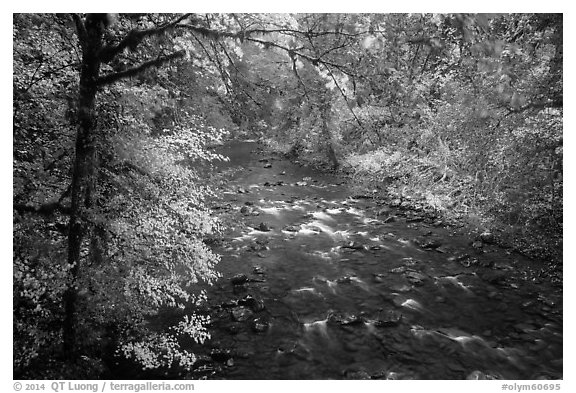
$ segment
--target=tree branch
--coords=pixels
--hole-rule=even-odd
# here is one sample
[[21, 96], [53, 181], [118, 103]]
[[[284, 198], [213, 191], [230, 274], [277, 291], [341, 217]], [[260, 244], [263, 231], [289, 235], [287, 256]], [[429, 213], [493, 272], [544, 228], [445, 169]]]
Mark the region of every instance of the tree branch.
[[76, 26], [76, 28], [80, 43], [82, 47], [83, 49], [84, 47], [88, 37], [87, 32], [85, 26], [79, 14], [75, 13], [71, 14], [71, 15]]
[[327, 65], [326, 67], [332, 79], [342, 96], [349, 110], [352, 114], [359, 126], [363, 129], [364, 129], [364, 127], [360, 120], [355, 113], [348, 100], [344, 92], [340, 86], [332, 72], [332, 71]]
[[194, 33], [198, 33], [204, 37], [214, 39], [216, 40], [223, 37], [243, 40], [243, 34], [239, 32], [240, 33], [232, 33], [224, 31], [220, 31], [193, 25], [178, 24], [174, 27], [189, 30]]
[[120, 72], [104, 75], [98, 78], [97, 85], [100, 86], [113, 83], [121, 79], [129, 77], [134, 76], [144, 71], [149, 68], [153, 67], [157, 67], [165, 63], [175, 59], [183, 57], [185, 54], [185, 50], [181, 50], [165, 56], [160, 56], [154, 60], [151, 60], [143, 63], [138, 66], [131, 68], [125, 70]]
[[307, 60], [315, 66], [322, 64], [326, 66], [330, 66], [337, 69], [343, 73], [355, 77], [359, 77], [358, 75], [345, 68], [345, 66], [325, 60], [320, 57], [314, 57], [276, 43], [253, 38], [249, 37], [245, 37], [246, 40], [260, 44], [267, 48], [268, 47], [275, 47], [284, 51]]
[[111, 61], [126, 48], [135, 49], [144, 38], [155, 35], [160, 35], [172, 28], [173, 28], [185, 19], [192, 15], [188, 13], [181, 16], [170, 22], [155, 28], [143, 30], [131, 30], [126, 35], [119, 43], [114, 45], [110, 44], [105, 46], [100, 50], [99, 57], [102, 62], [107, 63]]
[[62, 205], [59, 201], [46, 203], [38, 206], [27, 204], [14, 204], [13, 207], [18, 213], [29, 212], [34, 213], [46, 216], [52, 215], [54, 212], [58, 211], [64, 214], [69, 215], [71, 211], [70, 206]]

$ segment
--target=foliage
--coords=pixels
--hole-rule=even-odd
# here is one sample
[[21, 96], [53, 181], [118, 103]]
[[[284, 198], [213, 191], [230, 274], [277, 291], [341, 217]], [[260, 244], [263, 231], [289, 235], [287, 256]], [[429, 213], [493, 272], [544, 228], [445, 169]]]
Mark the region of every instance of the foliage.
[[[98, 174], [94, 205], [82, 213], [87, 233], [81, 245], [81, 269], [72, 281], [71, 266], [67, 261], [67, 241], [71, 172], [76, 123], [75, 109], [79, 47], [70, 38], [71, 21], [65, 16], [41, 15], [14, 15], [14, 91], [14, 373], [20, 377], [98, 377], [107, 367], [101, 361], [114, 353], [139, 361], [146, 367], [170, 367], [171, 363], [190, 368], [195, 356], [179, 347], [179, 338], [187, 336], [201, 343], [210, 337], [204, 326], [210, 321], [192, 311], [205, 300], [205, 294], [194, 289], [198, 281], [212, 281], [218, 277], [215, 266], [219, 259], [203, 242], [204, 237], [217, 235], [221, 225], [210, 215], [203, 202], [211, 191], [201, 181], [194, 168], [198, 163], [225, 158], [207, 151], [207, 145], [220, 144], [226, 132], [207, 123], [202, 115], [204, 105], [190, 107], [190, 92], [197, 84], [182, 84], [179, 89], [162, 87], [169, 75], [177, 73], [176, 66], [158, 77], [145, 73], [135, 79], [102, 88], [98, 104]], [[62, 320], [66, 317], [63, 300], [71, 283], [78, 289], [76, 303], [78, 342], [76, 352], [89, 361], [83, 369], [64, 365], [74, 359], [61, 358]], [[157, 332], [147, 328], [146, 319], [166, 307], [189, 310], [173, 331]], [[131, 24], [121, 17], [114, 29], [121, 30]], [[222, 117], [208, 104], [213, 119]]]

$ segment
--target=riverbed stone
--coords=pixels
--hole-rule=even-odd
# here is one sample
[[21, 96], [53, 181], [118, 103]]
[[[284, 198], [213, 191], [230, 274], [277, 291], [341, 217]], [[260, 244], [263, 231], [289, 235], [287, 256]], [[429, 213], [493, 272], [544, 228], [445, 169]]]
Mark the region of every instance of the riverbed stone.
[[392, 310], [385, 313], [381, 313], [375, 321], [373, 326], [380, 327], [395, 327], [397, 326], [402, 322], [403, 314]]
[[478, 240], [477, 240], [473, 242], [472, 243], [472, 247], [476, 249], [482, 249], [484, 245], [482, 241]]
[[261, 333], [266, 332], [269, 328], [269, 322], [262, 318], [256, 318], [252, 323], [252, 330], [257, 333]]
[[377, 211], [377, 216], [389, 216], [391, 212], [391, 209], [388, 207], [384, 207]]
[[271, 229], [271, 227], [266, 223], [262, 222], [254, 229], [264, 232], [269, 232]]
[[238, 301], [238, 305], [242, 306], [247, 307], [253, 311], [255, 312], [259, 312], [265, 309], [263, 300], [257, 299], [250, 295], [246, 295], [245, 297], [239, 300]]
[[422, 285], [424, 280], [428, 277], [420, 273], [413, 271], [409, 271], [407, 272], [406, 272], [405, 276], [412, 284], [417, 285]]
[[248, 282], [248, 276], [244, 274], [238, 274], [234, 276], [230, 279], [230, 280], [233, 285], [241, 285], [247, 282]]
[[379, 273], [375, 273], [374, 272], [373, 277], [374, 282], [379, 283], [380, 283], [384, 282], [387, 276], [386, 275], [386, 274]]
[[493, 233], [486, 231], [482, 233], [479, 236], [480, 241], [487, 244], [493, 244], [495, 241], [495, 237]]
[[232, 358], [232, 354], [231, 350], [221, 349], [213, 349], [211, 352], [210, 356], [214, 361], [221, 362], [226, 362], [228, 359]]
[[253, 272], [254, 274], [263, 275], [265, 273], [262, 267], [260, 266], [254, 266], [253, 268]]
[[253, 314], [252, 310], [248, 308], [243, 306], [238, 306], [240, 307], [236, 307], [231, 310], [231, 314], [234, 321], [241, 322], [248, 320]]
[[418, 240], [419, 246], [425, 249], [436, 249], [442, 246], [441, 240], [437, 239], [427, 239], [423, 240]]
[[364, 249], [364, 245], [363, 244], [356, 241], [352, 241], [341, 246], [342, 248], [347, 249], [356, 250], [360, 250]]
[[399, 274], [405, 273], [407, 268], [404, 266], [401, 266], [394, 268], [390, 270], [390, 273]]

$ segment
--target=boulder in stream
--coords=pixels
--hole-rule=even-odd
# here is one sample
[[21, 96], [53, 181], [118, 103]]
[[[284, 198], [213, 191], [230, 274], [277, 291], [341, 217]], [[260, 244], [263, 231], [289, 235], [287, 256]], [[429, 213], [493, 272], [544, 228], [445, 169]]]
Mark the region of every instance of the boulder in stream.
[[472, 247], [476, 249], [480, 249], [483, 248], [484, 245], [482, 241], [481, 240], [477, 240], [473, 242], [472, 243]]
[[401, 322], [404, 314], [394, 311], [389, 311], [384, 314], [380, 314], [374, 322], [374, 326], [379, 327], [393, 327], [398, 326]]
[[391, 212], [391, 209], [388, 207], [383, 207], [376, 213], [378, 217], [379, 216], [389, 216]]
[[269, 232], [271, 229], [269, 225], [263, 222], [262, 222], [254, 229], [264, 232]]
[[416, 242], [424, 249], [430, 250], [439, 248], [443, 244], [437, 239], [426, 239], [424, 240]]
[[353, 241], [341, 246], [342, 248], [347, 249], [356, 250], [360, 250], [364, 249], [364, 245], [358, 242], [354, 241]]
[[492, 244], [495, 242], [495, 238], [493, 233], [486, 231], [479, 235], [479, 239], [483, 242], [487, 244]]
[[219, 362], [225, 362], [232, 358], [232, 353], [230, 350], [218, 349], [213, 349], [210, 355], [210, 356], [214, 361]]
[[412, 284], [417, 285], [422, 285], [424, 280], [428, 277], [420, 273], [413, 271], [407, 271], [405, 275], [406, 277]]
[[257, 299], [250, 295], [246, 295], [245, 297], [239, 300], [238, 301], [238, 305], [246, 307], [255, 312], [259, 312], [263, 310], [264, 310], [265, 306], [262, 300]]
[[397, 267], [390, 270], [390, 273], [399, 274], [405, 273], [407, 268], [404, 266], [399, 266], [401, 267]]
[[253, 315], [253, 311], [252, 310], [248, 308], [243, 306], [232, 308], [231, 313], [233, 320], [239, 322], [243, 322], [247, 320]]
[[261, 333], [266, 332], [269, 328], [269, 322], [267, 321], [263, 318], [256, 318], [252, 323], [252, 330], [257, 333]]
[[385, 275], [387, 274], [377, 273], [373, 273], [373, 278], [374, 282], [379, 283], [385, 282], [387, 276]]
[[233, 276], [230, 280], [233, 285], [241, 285], [249, 281], [247, 275], [243, 274], [238, 274], [234, 276]]
[[262, 267], [258, 266], [254, 266], [253, 269], [253, 273], [256, 274], [261, 275], [265, 274], [265, 273]]

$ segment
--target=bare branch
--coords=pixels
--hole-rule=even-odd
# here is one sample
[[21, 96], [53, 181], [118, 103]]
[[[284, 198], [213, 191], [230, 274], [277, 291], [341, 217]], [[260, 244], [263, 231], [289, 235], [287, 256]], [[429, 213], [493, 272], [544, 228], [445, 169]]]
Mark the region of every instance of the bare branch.
[[352, 114], [359, 126], [363, 129], [364, 129], [363, 125], [353, 110], [345, 94], [336, 79], [331, 69], [327, 66], [326, 67], [333, 81], [344, 99], [345, 102], [349, 110]]
[[191, 31], [191, 32], [200, 34], [204, 37], [209, 38], [216, 40], [223, 38], [243, 39], [244, 38], [242, 33], [232, 33], [224, 31], [220, 31], [207, 28], [199, 26], [182, 24], [179, 24], [174, 27]]
[[297, 50], [289, 48], [285, 46], [270, 41], [266, 41], [249, 37], [246, 37], [246, 41], [254, 42], [262, 45], [265, 47], [274, 47], [285, 51], [293, 56], [298, 56], [310, 62], [314, 65], [322, 64], [326, 66], [330, 66], [337, 69], [343, 73], [351, 76], [360, 78], [360, 76], [347, 69], [344, 65], [338, 64], [324, 59], [320, 57], [314, 57], [305, 54]]

